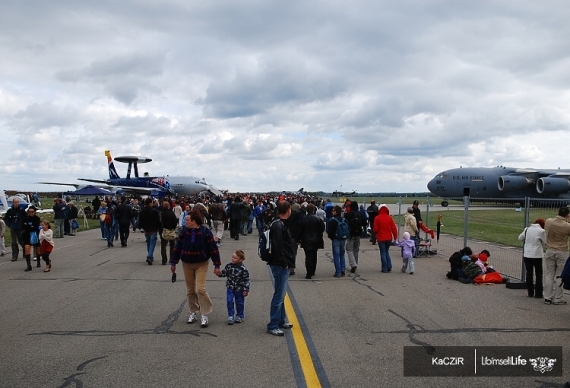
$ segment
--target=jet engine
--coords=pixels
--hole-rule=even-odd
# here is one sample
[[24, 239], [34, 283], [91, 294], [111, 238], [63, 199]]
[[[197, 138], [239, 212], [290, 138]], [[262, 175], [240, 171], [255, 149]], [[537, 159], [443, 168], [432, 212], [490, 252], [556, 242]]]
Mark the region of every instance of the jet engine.
[[561, 194], [570, 191], [570, 181], [565, 177], [546, 177], [544, 178], [538, 178], [536, 185], [536, 189], [539, 194]]
[[506, 175], [498, 177], [498, 187], [500, 191], [508, 192], [511, 191], [523, 190], [533, 185], [534, 181], [522, 175]]

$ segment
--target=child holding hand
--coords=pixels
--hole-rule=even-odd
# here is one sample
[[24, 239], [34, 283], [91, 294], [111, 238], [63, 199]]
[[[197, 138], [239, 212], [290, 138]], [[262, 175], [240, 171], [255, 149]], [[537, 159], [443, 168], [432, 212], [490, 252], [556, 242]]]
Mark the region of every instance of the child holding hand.
[[409, 274], [414, 274], [415, 269], [413, 260], [415, 253], [415, 242], [410, 239], [410, 232], [403, 232], [403, 240], [400, 242], [395, 242], [395, 246], [396, 245], [402, 248], [403, 265], [401, 269], [402, 272], [405, 273], [407, 269], [409, 263]]
[[[241, 323], [244, 318], [244, 311], [245, 297], [248, 295], [250, 286], [250, 280], [249, 273], [243, 262], [245, 259], [245, 253], [241, 250], [237, 250], [232, 254], [231, 262], [226, 265], [224, 269], [217, 274], [220, 277], [226, 277], [228, 320], [228, 325], [233, 325], [233, 323]], [[235, 321], [234, 318], [234, 312], [235, 314]]]

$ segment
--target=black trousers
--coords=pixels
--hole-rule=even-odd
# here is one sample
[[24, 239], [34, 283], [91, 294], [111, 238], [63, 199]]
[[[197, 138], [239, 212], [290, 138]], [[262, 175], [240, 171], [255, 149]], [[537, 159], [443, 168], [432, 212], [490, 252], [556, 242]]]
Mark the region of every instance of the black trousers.
[[239, 238], [240, 232], [241, 220], [239, 219], [231, 219], [230, 224], [230, 238]]
[[[51, 252], [43, 252], [41, 255], [41, 259], [47, 264], [49, 264], [50, 260], [49, 257]], [[40, 258], [36, 259], [39, 260], [39, 259]]]
[[[543, 273], [542, 258], [528, 258], [524, 257], [524, 261], [526, 270], [526, 281], [528, 296], [533, 296], [539, 298], [543, 298]], [[537, 281], [533, 282], [535, 274], [536, 276], [536, 280]]]
[[304, 247], [305, 257], [305, 267], [306, 265], [307, 276], [314, 276], [316, 271], [317, 261], [317, 254], [318, 250], [316, 249], [305, 249]]
[[119, 232], [121, 244], [122, 246], [126, 246], [127, 244], [130, 233], [130, 224], [119, 224]]

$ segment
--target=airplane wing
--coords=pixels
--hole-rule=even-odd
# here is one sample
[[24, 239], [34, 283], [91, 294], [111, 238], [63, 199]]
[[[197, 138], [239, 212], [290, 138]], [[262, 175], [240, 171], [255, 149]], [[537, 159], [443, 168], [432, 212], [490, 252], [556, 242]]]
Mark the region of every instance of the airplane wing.
[[38, 184], [44, 184], [55, 185], [72, 186], [76, 188], [77, 189], [84, 185], [78, 184], [69, 183], [53, 182], [35, 182]]
[[85, 178], [78, 178], [78, 180], [86, 181], [89, 182], [98, 183], [102, 184], [109, 185], [109, 182], [106, 180], [89, 179]]
[[168, 193], [168, 191], [164, 190], [160, 190], [160, 188], [154, 187], [146, 187], [128, 186], [110, 185], [107, 180], [100, 180], [84, 178], [77, 178], [80, 180], [89, 182], [100, 183], [105, 184], [107, 188], [114, 192], [120, 190], [126, 193], [131, 193], [143, 195], [150, 195], [155, 196], [159, 193], [163, 192]]

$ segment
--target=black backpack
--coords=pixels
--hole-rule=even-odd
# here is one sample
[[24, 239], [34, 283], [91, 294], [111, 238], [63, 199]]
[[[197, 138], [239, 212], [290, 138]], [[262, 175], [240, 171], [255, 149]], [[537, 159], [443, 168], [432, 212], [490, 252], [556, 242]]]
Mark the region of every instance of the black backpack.
[[353, 212], [352, 218], [350, 219], [349, 223], [350, 235], [353, 236], [359, 236], [362, 234], [363, 226], [362, 220], [362, 216], [363, 215], [358, 212]]
[[258, 248], [258, 254], [262, 261], [269, 262], [272, 256], [271, 252], [270, 229], [273, 222], [270, 224], [265, 226], [263, 233], [261, 233], [259, 237]]

